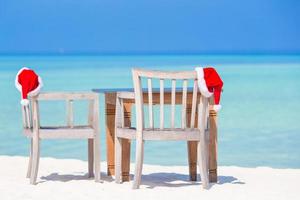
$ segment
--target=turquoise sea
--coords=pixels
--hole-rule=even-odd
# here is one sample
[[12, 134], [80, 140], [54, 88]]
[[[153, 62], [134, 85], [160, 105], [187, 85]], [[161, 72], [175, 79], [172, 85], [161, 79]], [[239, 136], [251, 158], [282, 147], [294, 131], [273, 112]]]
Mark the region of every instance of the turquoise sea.
[[[278, 168], [300, 168], [300, 56], [294, 55], [290, 56], [236, 55], [129, 55], [122, 56], [118, 55], [97, 56], [93, 55], [74, 55], [70, 56], [38, 55], [23, 56], [1, 55], [0, 61], [0, 155], [18, 155], [27, 156], [29, 151], [29, 141], [22, 134], [20, 96], [14, 85], [14, 78], [19, 68], [26, 66], [34, 69], [43, 78], [44, 86], [43, 91], [89, 91], [93, 88], [119, 88], [132, 87], [131, 68], [135, 66], [153, 69], [168, 70], [191, 70], [198, 65], [211, 65], [217, 68], [224, 81], [224, 90], [221, 101], [223, 108], [219, 113], [218, 160], [220, 165], [231, 165], [252, 167], [261, 166], [268, 166]], [[145, 163], [165, 165], [187, 165], [186, 142], [147, 142], [145, 148]], [[86, 141], [76, 140], [51, 140], [42, 142], [41, 155], [49, 157], [87, 159]], [[41, 103], [41, 112], [42, 124], [63, 124], [65, 119], [64, 101], [55, 103]], [[100, 102], [100, 108], [102, 157], [103, 161], [106, 156], [106, 149], [104, 121], [104, 99], [101, 95]], [[76, 122], [84, 122], [86, 115], [84, 102], [75, 104]]]

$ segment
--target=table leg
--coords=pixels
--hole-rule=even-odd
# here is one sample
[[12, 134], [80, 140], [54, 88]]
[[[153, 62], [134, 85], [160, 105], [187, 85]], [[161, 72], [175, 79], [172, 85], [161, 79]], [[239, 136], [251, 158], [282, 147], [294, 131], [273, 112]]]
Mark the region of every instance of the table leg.
[[197, 142], [193, 141], [189, 141], [187, 142], [188, 148], [188, 154], [189, 170], [189, 175], [190, 181], [196, 181], [197, 179]]
[[[209, 117], [210, 128], [209, 147], [209, 176], [210, 182], [217, 182], [217, 114], [214, 110], [210, 110]], [[196, 181], [197, 179], [197, 142], [191, 142], [191, 141], [187, 143], [188, 149], [189, 174], [191, 182], [192, 181]], [[189, 105], [187, 107], [187, 124], [189, 128], [190, 124], [191, 109]], [[195, 127], [197, 127], [197, 119], [195, 122]], [[196, 113], [196, 120], [197, 118], [197, 111]]]
[[115, 109], [116, 95], [114, 94], [107, 93], [106, 95], [105, 93], [105, 97], [106, 125], [106, 138], [107, 158], [107, 175], [110, 176], [115, 174], [115, 169], [114, 152], [114, 141], [115, 121]]
[[217, 182], [217, 114], [214, 110], [210, 110], [209, 115], [210, 134], [209, 141], [209, 178], [210, 182]]
[[[122, 181], [129, 181], [130, 163], [130, 144], [131, 144], [130, 140], [126, 139], [122, 139]], [[124, 124], [126, 127], [130, 127], [131, 125], [131, 110], [132, 104], [130, 103], [124, 103]]]
[[[193, 141], [189, 141], [187, 142], [188, 154], [189, 172], [189, 177], [191, 181], [196, 181], [197, 179], [197, 142]], [[187, 126], [190, 127], [191, 111], [191, 109], [192, 105], [187, 105], [186, 113], [187, 121]], [[197, 121], [196, 119], [195, 122], [195, 127], [197, 127]], [[197, 111], [196, 113], [196, 118], [197, 120]]]
[[[115, 173], [115, 164], [114, 155], [115, 151], [114, 149], [115, 125], [115, 114], [116, 98], [116, 94], [114, 93], [108, 93], [106, 94], [105, 95], [105, 100], [106, 122], [106, 133], [107, 155], [107, 172], [108, 176], [114, 175]], [[130, 140], [123, 139], [122, 142], [122, 180], [125, 181], [129, 181], [130, 161]], [[128, 103], [127, 103], [125, 104], [124, 105], [124, 114], [125, 126], [130, 126], [131, 124], [131, 108], [132, 104]]]

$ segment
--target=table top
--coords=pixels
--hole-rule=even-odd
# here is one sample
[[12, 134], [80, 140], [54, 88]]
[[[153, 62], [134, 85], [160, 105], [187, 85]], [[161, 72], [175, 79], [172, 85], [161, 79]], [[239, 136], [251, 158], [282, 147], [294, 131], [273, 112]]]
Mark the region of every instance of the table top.
[[134, 92], [134, 89], [132, 88], [96, 88], [91, 90], [94, 92], [99, 93], [107, 93], [122, 92]]
[[[93, 92], [100, 93], [108, 93], [125, 92], [134, 92], [134, 89], [132, 88], [96, 88], [92, 89]], [[153, 87], [152, 92], [160, 92], [160, 88], [154, 88]], [[164, 92], [171, 92], [171, 89], [173, 88], [164, 88]], [[193, 88], [192, 87], [188, 87], [187, 90], [188, 92], [192, 92], [193, 90]], [[182, 88], [176, 88], [176, 92], [182, 92]], [[148, 92], [148, 89], [147, 88], [143, 88], [143, 92]]]

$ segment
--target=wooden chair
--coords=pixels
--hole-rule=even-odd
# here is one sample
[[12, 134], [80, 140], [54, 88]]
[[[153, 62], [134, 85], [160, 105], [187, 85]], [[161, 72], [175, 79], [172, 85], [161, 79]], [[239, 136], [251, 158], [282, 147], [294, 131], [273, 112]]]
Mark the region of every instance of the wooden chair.
[[[197, 141], [198, 164], [200, 169], [203, 188], [207, 189], [209, 185], [208, 172], [208, 133], [207, 129], [208, 119], [208, 99], [202, 96], [198, 93], [197, 76], [195, 71], [164, 72], [162, 71], [151, 71], [139, 69], [133, 69], [132, 72], [134, 87], [134, 93], [126, 92], [121, 92], [117, 94], [116, 107], [116, 119], [115, 142], [115, 149], [116, 183], [120, 183], [122, 156], [122, 138], [127, 139], [136, 140], [136, 164], [134, 178], [133, 189], [139, 188], [141, 178], [143, 162], [144, 146], [144, 141], [149, 140], [172, 140]], [[136, 128], [126, 127], [124, 125], [123, 101], [127, 99], [135, 99], [136, 111]], [[160, 120], [159, 127], [154, 127], [152, 79], [159, 79], [160, 87]], [[171, 80], [172, 85], [171, 92], [171, 115], [170, 113], [171, 124], [170, 128], [166, 128], [164, 122], [165, 117], [164, 99], [164, 79]], [[181, 93], [182, 99], [181, 128], [176, 128], [175, 125], [175, 98], [178, 93]], [[190, 123], [190, 127], [187, 127], [186, 108], [187, 104], [187, 100], [192, 101], [192, 106]], [[188, 80], [193, 80], [193, 92], [192, 99], [187, 99]], [[149, 128], [145, 127], [144, 101], [148, 106], [149, 112]], [[143, 97], [142, 78], [147, 79], [147, 90], [148, 94]], [[183, 83], [182, 90], [178, 90], [176, 87], [176, 81], [180, 81]], [[198, 116], [197, 121], [198, 128], [195, 128], [195, 120], [197, 114]], [[146, 102], [142, 99], [147, 97]], [[195, 113], [198, 108], [198, 114]]]
[[[98, 94], [89, 92], [83, 93], [71, 93], [40, 93], [38, 96], [30, 97], [30, 105], [26, 106], [22, 106], [23, 130], [24, 135], [31, 139], [29, 163], [27, 173], [27, 178], [30, 178], [30, 184], [36, 184], [40, 153], [40, 139], [88, 139], [88, 167], [89, 177], [94, 176], [93, 172], [95, 171], [95, 181], [100, 182], [100, 153], [99, 122], [99, 109]], [[40, 126], [39, 105], [39, 101], [43, 101], [45, 100], [64, 100], [67, 104], [67, 126], [59, 127], [44, 127]], [[89, 106], [88, 125], [82, 126], [77, 126], [73, 125], [73, 100], [89, 100]]]

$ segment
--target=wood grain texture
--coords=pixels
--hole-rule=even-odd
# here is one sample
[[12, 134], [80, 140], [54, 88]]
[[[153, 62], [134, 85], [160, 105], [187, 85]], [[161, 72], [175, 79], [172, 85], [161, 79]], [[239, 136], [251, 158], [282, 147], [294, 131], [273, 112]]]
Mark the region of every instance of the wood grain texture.
[[[160, 79], [160, 129], [163, 129], [164, 127], [164, 80], [162, 79]], [[141, 95], [143, 95], [142, 93]]]
[[149, 78], [148, 81], [148, 101], [149, 117], [149, 126], [150, 128], [154, 128], [153, 112], [153, 104], [152, 89], [152, 79]]
[[93, 148], [94, 144], [93, 146], [94, 142], [93, 139], [89, 139], [87, 140], [88, 146], [88, 176], [90, 177], [94, 177], [94, 146]]
[[198, 127], [200, 131], [200, 139], [198, 143], [197, 150], [197, 159], [201, 177], [202, 185], [203, 188], [206, 189], [209, 187], [209, 180], [208, 161], [208, 145], [206, 140], [206, 136], [207, 132], [206, 133], [207, 123], [208, 101], [208, 100], [205, 96], [201, 96], [201, 100], [198, 106]]
[[67, 125], [71, 128], [73, 128], [74, 124], [74, 120], [73, 109], [73, 100], [68, 100], [66, 101], [67, 113], [67, 117], [66, 115], [67, 119]]
[[183, 81], [182, 101], [182, 108], [181, 123], [181, 128], [184, 129], [186, 128], [186, 115], [187, 99], [187, 81], [185, 78]]
[[[188, 129], [186, 124], [187, 122], [187, 106], [188, 100], [187, 87], [188, 79], [193, 79], [194, 83], [197, 80], [194, 72], [187, 73], [183, 72], [180, 74], [176, 72], [168, 72], [143, 70], [139, 69], [133, 69], [132, 72], [134, 87], [136, 110], [136, 123], [135, 138], [131, 137], [130, 139], [136, 139], [136, 159], [134, 176], [133, 189], [138, 189], [141, 182], [141, 178], [144, 153], [144, 140], [174, 140], [197, 141], [197, 156], [202, 178], [202, 184], [203, 188], [207, 189], [209, 184], [208, 179], [208, 169], [207, 142], [205, 139], [206, 135], [205, 127], [207, 123], [207, 114], [208, 107], [207, 98], [201, 97], [198, 108], [198, 129]], [[181, 117], [182, 121], [180, 132], [176, 131], [173, 126], [170, 130], [165, 128], [164, 121], [164, 106], [165, 104], [164, 79], [182, 79], [183, 81], [182, 93], [181, 97], [182, 113]], [[145, 93], [142, 89], [142, 78], [147, 78], [158, 79], [160, 83], [159, 97], [160, 113], [159, 122], [159, 129], [153, 128], [148, 129], [144, 127], [144, 99], [150, 101], [151, 105], [156, 101], [157, 96], [152, 92], [152, 88]], [[128, 139], [132, 133], [133, 129], [123, 128], [121, 127], [117, 129], [117, 137]], [[198, 92], [194, 88], [191, 101], [193, 112], [196, 108], [197, 98], [194, 93]], [[174, 95], [174, 86], [171, 93], [167, 93], [168, 98], [170, 98], [171, 103], [173, 106], [176, 102], [176, 94]], [[172, 85], [174, 85], [174, 81], [172, 81]], [[148, 95], [148, 99], [144, 97]], [[196, 116], [194, 112], [192, 116]], [[175, 95], [175, 103], [174, 102], [174, 97]], [[150, 94], [152, 98], [149, 98]], [[188, 151], [192, 154], [193, 152]], [[193, 125], [194, 127], [194, 120]]]
[[[88, 146], [88, 171], [89, 177], [94, 177], [94, 142], [92, 138], [87, 140]], [[93, 112], [94, 108], [94, 104], [93, 101], [89, 101], [89, 106], [88, 116], [88, 124], [89, 126], [93, 126], [94, 117]]]
[[[189, 177], [190, 181], [196, 181], [197, 179], [197, 142], [195, 141], [188, 141], [187, 144], [188, 157], [189, 173]], [[192, 106], [193, 105], [189, 104], [187, 106], [187, 126], [191, 127], [191, 116]], [[198, 112], [195, 112], [195, 118], [197, 119], [198, 117]], [[194, 125], [195, 128], [197, 128], [198, 122], [196, 119], [196, 123]]]
[[115, 173], [114, 168], [115, 170], [115, 162], [114, 164], [115, 156], [115, 151], [114, 147], [115, 143], [114, 144], [115, 132], [115, 113], [116, 97], [116, 93], [110, 94], [112, 93], [108, 93], [106, 94], [105, 95], [105, 106], [106, 126], [106, 137], [107, 157], [107, 172], [108, 176], [114, 175]]
[[176, 80], [174, 79], [172, 79], [172, 83], [171, 98], [171, 128], [175, 128], [175, 105], [176, 97], [175, 99], [176, 95]]
[[[107, 156], [107, 174], [110, 176], [115, 174], [115, 135], [116, 105], [116, 101], [117, 93], [107, 93], [105, 94], [106, 120], [106, 134]], [[129, 181], [130, 161], [130, 140], [124, 139], [120, 139], [120, 144], [122, 156], [121, 159], [121, 168], [120, 172], [122, 177], [117, 181]], [[120, 116], [120, 126], [131, 126], [131, 109], [132, 103], [122, 103], [122, 109], [119, 111], [124, 114]], [[132, 93], [125, 92], [123, 93], [118, 93], [119, 98], [132, 98]]]
[[[100, 145], [99, 122], [99, 103], [98, 94], [90, 92], [80, 93], [73, 92], [67, 93], [62, 92], [56, 93], [51, 93], [42, 93], [38, 96], [30, 97], [31, 106], [22, 107], [22, 115], [26, 119], [22, 121], [26, 123], [22, 132], [28, 137], [31, 138], [31, 147], [27, 175], [30, 179], [30, 184], [36, 184], [36, 181], [38, 172], [40, 153], [40, 139], [87, 139], [88, 143], [88, 168], [89, 176], [93, 176], [93, 171], [95, 168], [95, 181], [100, 182]], [[50, 100], [61, 100], [66, 101], [66, 114], [67, 118], [65, 126], [40, 126], [39, 103], [42, 99], [43, 101]], [[88, 124], [84, 125], [74, 125], [73, 114], [73, 99], [80, 100], [89, 100]], [[33, 128], [31, 130], [31, 123]]]
[[[42, 139], [81, 139], [94, 138], [94, 129], [89, 126], [75, 126], [72, 128], [71, 128], [68, 126], [60, 126], [56, 127], [50, 126], [52, 127], [40, 127], [39, 130], [39, 138]], [[34, 132], [30, 131], [25, 131], [24, 134], [25, 136], [30, 137], [34, 137]]]
[[195, 119], [197, 118], [195, 118], [197, 103], [197, 97], [198, 87], [196, 79], [194, 82], [193, 91], [192, 101], [191, 110], [191, 115], [187, 118], [190, 118], [190, 123], [189, 127], [194, 128], [195, 126]]
[[93, 99], [97, 98], [97, 94], [92, 92], [42, 92], [37, 96], [32, 97], [32, 99], [41, 100], [48, 100], [46, 101], [53, 100], [95, 100]]
[[[128, 139], [122, 139], [122, 181], [129, 181], [130, 179], [129, 173], [130, 171], [130, 157], [131, 145], [131, 141]], [[125, 127], [131, 127], [131, 112], [132, 104], [126, 103], [124, 105], [124, 121]]]
[[[187, 145], [188, 145], [188, 155], [190, 175], [190, 179], [196, 181], [197, 167], [197, 142], [189, 141]], [[217, 155], [216, 154], [217, 143], [215, 142], [211, 146], [211, 141], [217, 141], [213, 137], [209, 137], [210, 141], [209, 147], [210, 148], [209, 152], [209, 156], [210, 180], [212, 181], [211, 177], [215, 177], [214, 180], [217, 181], [217, 156], [211, 156], [211, 154]], [[109, 114], [113, 116], [106, 119], [107, 124], [114, 123], [114, 120], [107, 120], [108, 119], [114, 119], [114, 114], [115, 98], [117, 91], [105, 94], [106, 98], [105, 99], [107, 107], [113, 108], [113, 110], [107, 110]], [[194, 99], [193, 94], [193, 90], [188, 90], [187, 95], [187, 126], [190, 126], [191, 114], [191, 107], [193, 99]], [[117, 93], [124, 99], [124, 103], [133, 104], [135, 103], [134, 96], [133, 92], [124, 91]], [[153, 105], [159, 105], [160, 101], [159, 89], [153, 88]], [[172, 95], [171, 94], [172, 89], [164, 91], [164, 100], [165, 104], [171, 104]], [[176, 92], [175, 97], [175, 104], [182, 104], [182, 92]], [[108, 154], [108, 161], [111, 171], [115, 170], [114, 169], [114, 162], [109, 162], [109, 160], [113, 160], [109, 156], [115, 156], [112, 154]], [[148, 93], [147, 89], [143, 94], [143, 103], [149, 103]], [[132, 137], [132, 130], [134, 133], [135, 129], [128, 129], [128, 139], [135, 139], [136, 136]], [[108, 152], [113, 152], [115, 151], [110, 149], [114, 147], [114, 145], [108, 142], [108, 138], [107, 139], [107, 144], [110, 144], [106, 147]], [[217, 138], [217, 132], [213, 130], [213, 126], [214, 125], [210, 124], [211, 129], [210, 135], [215, 135]], [[201, 95], [198, 90], [197, 94], [196, 103], [198, 104]], [[196, 108], [195, 115], [196, 120], [198, 115], [198, 114]], [[210, 118], [209, 122], [212, 123], [211, 112], [210, 113]], [[107, 137], [112, 137], [109, 132], [107, 132]], [[197, 127], [197, 119], [195, 122], [195, 127]], [[125, 157], [130, 155], [128, 153]], [[214, 124], [217, 125], [215, 120]]]
[[101, 161], [100, 142], [99, 122], [99, 99], [97, 94], [94, 99], [93, 121], [93, 126], [94, 138], [93, 143], [94, 153], [94, 168], [95, 182], [101, 182], [101, 175], [100, 170], [101, 172], [101, 167], [100, 163]]
[[120, 102], [124, 100], [119, 97], [121, 95], [117, 94], [116, 101], [116, 109], [115, 114], [116, 112], [115, 119], [115, 136], [114, 140], [115, 142], [115, 146], [114, 151], [115, 149], [115, 182], [117, 183], [121, 183], [121, 179], [122, 167], [121, 162], [122, 164], [122, 139], [118, 137], [119, 133], [119, 128], [124, 128], [124, 124], [123, 119], [124, 121], [123, 112], [123, 108], [122, 110], [123, 103]]
[[140, 77], [144, 77], [160, 79], [195, 79], [197, 78], [197, 74], [196, 71], [159, 71], [143, 69], [135, 68], [131, 71], [134, 71], [135, 75]]
[[37, 177], [39, 164], [40, 151], [40, 147], [39, 128], [39, 116], [38, 101], [33, 101], [33, 123], [32, 142], [33, 140], [32, 149], [32, 158], [30, 182], [31, 184], [35, 185]]
[[[210, 182], [217, 182], [218, 180], [217, 165], [218, 167], [217, 158], [218, 143], [217, 138], [218, 129], [217, 122], [217, 114], [214, 110], [210, 110], [209, 113], [209, 124], [210, 128], [209, 139], [209, 177]], [[209, 102], [211, 106], [212, 105], [214, 104], [214, 99], [212, 98], [210, 98]]]

